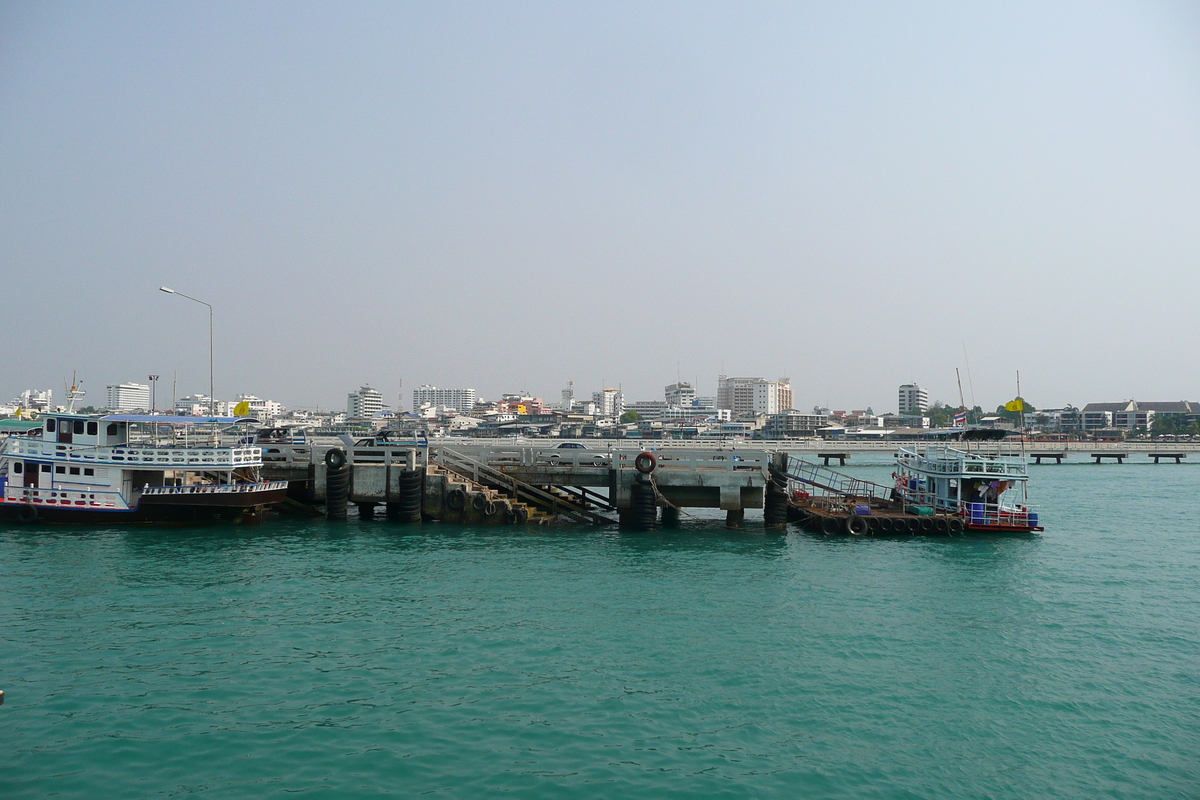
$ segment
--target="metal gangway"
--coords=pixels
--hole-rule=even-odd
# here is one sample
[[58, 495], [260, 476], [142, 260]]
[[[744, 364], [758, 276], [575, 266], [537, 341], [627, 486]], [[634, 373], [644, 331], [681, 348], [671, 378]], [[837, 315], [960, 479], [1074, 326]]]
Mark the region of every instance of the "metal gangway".
[[804, 486], [809, 486], [820, 489], [827, 493], [847, 498], [861, 498], [886, 502], [891, 500], [892, 488], [837, 472], [827, 467], [799, 459], [792, 458], [788, 461], [786, 469], [780, 469], [772, 465], [770, 471], [773, 477], [784, 478]]

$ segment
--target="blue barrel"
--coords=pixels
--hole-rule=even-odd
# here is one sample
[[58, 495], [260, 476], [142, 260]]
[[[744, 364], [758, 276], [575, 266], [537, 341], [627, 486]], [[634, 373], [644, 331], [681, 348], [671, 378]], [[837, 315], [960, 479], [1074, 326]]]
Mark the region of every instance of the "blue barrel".
[[855, 514], [858, 516], [867, 516], [871, 514], [870, 506], [865, 504], [857, 504], [855, 507]]
[[1038, 526], [1038, 514], [1031, 511], [1028, 515], [1028, 522], [1030, 526], [1034, 527]]
[[985, 510], [984, 503], [980, 502], [969, 503], [969, 509], [971, 522], [977, 524], [983, 524], [985, 521]]

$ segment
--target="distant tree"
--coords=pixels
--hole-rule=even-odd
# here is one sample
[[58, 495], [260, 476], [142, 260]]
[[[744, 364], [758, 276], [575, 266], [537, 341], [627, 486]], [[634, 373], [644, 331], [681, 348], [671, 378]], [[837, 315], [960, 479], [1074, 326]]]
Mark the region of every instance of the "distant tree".
[[634, 410], [630, 410], [625, 412], [620, 416], [619, 421], [622, 423], [638, 422], [641, 418], [639, 412]]
[[95, 414], [99, 412], [99, 409], [89, 405], [79, 409], [79, 413], [86, 414]]

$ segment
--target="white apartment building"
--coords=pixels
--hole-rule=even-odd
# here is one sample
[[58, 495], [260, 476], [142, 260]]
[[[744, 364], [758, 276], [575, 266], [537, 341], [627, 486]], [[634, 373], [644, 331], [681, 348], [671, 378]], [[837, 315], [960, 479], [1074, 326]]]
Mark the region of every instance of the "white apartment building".
[[571, 412], [575, 404], [573, 381], [568, 383], [567, 387], [561, 391], [561, 400], [560, 409], [566, 412]]
[[793, 397], [789, 378], [781, 378], [777, 381], [770, 381], [761, 377], [736, 377], [718, 376], [717, 408], [730, 410], [734, 416], [760, 414], [773, 414], [780, 413], [792, 408]]
[[245, 401], [249, 406], [249, 415], [264, 421], [271, 420], [284, 414], [284, 408], [280, 402], [265, 400], [253, 395], [245, 394], [238, 394], [235, 406]]
[[12, 404], [23, 409], [38, 411], [47, 411], [51, 410], [53, 401], [53, 393], [51, 389], [41, 390], [29, 389], [24, 391], [14, 399]]
[[353, 418], [373, 418], [383, 410], [383, 397], [379, 391], [367, 385], [362, 385], [360, 389], [347, 395], [347, 416]]
[[666, 405], [676, 407], [690, 407], [696, 399], [696, 392], [694, 386], [688, 382], [679, 382], [666, 386], [664, 390]]
[[596, 405], [598, 415], [602, 417], [619, 417], [625, 411], [623, 394], [619, 389], [607, 388], [593, 394], [593, 401]]
[[427, 384], [419, 387], [413, 391], [413, 409], [417, 410], [425, 406], [440, 406], [453, 409], [460, 412], [467, 412], [472, 410], [476, 402], [476, 390], [472, 388], [456, 389], [441, 389]]
[[112, 411], [146, 411], [150, 409], [150, 386], [133, 383], [122, 383], [120, 384], [107, 386], [107, 407]]
[[922, 415], [929, 410], [928, 392], [915, 383], [900, 385], [898, 392], [898, 415]]

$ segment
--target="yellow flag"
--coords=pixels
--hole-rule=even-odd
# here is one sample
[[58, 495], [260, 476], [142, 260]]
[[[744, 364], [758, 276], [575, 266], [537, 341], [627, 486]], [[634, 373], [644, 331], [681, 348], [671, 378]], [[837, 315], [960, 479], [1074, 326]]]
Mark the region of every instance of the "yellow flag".
[[1022, 398], [1018, 397], [1011, 401], [1005, 404], [1005, 411], [1016, 412], [1020, 412], [1024, 410], [1024, 403]]
[[250, 412], [250, 405], [248, 401], [242, 401], [237, 404], [234, 409], [234, 416], [247, 416]]

